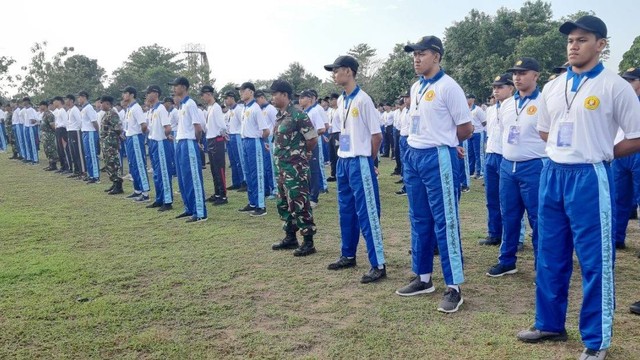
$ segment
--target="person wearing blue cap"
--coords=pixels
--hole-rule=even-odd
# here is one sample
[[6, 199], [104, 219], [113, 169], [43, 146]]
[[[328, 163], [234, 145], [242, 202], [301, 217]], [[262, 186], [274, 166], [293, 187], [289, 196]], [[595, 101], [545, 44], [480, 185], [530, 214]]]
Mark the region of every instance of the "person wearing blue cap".
[[175, 158], [178, 181], [180, 192], [184, 205], [184, 212], [177, 216], [176, 219], [188, 217], [186, 223], [194, 223], [208, 220], [202, 172], [202, 159], [199, 155], [199, 144], [204, 133], [203, 128], [206, 120], [194, 101], [188, 96], [189, 82], [185, 77], [177, 77], [174, 81], [167, 84], [172, 86], [175, 97], [179, 99], [178, 103], [179, 118], [176, 139], [178, 143]]
[[340, 56], [331, 64], [324, 66], [325, 70], [332, 72], [336, 85], [345, 88], [337, 103], [340, 120], [340, 133], [337, 168], [337, 186], [339, 219], [341, 235], [341, 255], [338, 260], [328, 265], [328, 270], [340, 270], [356, 266], [356, 253], [361, 231], [365, 240], [371, 269], [361, 277], [361, 283], [369, 283], [376, 282], [386, 277], [386, 265], [380, 221], [380, 205], [377, 170], [374, 166], [374, 159], [378, 153], [382, 139], [379, 113], [370, 97], [357, 85], [355, 79], [359, 66], [357, 60], [350, 56]]
[[[615, 304], [614, 293], [614, 263], [615, 258], [613, 209], [614, 205], [614, 193], [610, 161], [640, 151], [640, 102], [630, 85], [617, 74], [603, 67], [600, 57], [607, 44], [607, 28], [602, 20], [594, 16], [584, 16], [575, 21], [564, 22], [559, 31], [567, 36], [567, 53], [570, 66], [568, 71], [547, 87], [543, 95], [549, 114], [539, 118], [537, 127], [542, 138], [547, 141], [546, 150], [549, 160], [543, 167], [540, 180], [538, 221], [539, 231], [536, 283], [536, 310], [535, 323], [530, 329], [521, 331], [517, 336], [520, 341], [535, 343], [547, 340], [562, 341], [568, 339], [565, 327], [569, 287], [573, 266], [574, 248], [581, 269], [583, 297], [580, 313], [579, 330], [585, 347], [580, 360], [604, 360], [611, 345]], [[625, 138], [614, 146], [614, 141], [619, 127], [625, 134]]]
[[407, 141], [409, 146], [405, 155], [403, 173], [409, 204], [409, 216], [411, 225], [412, 259], [412, 269], [416, 276], [408, 285], [395, 292], [403, 297], [435, 292], [431, 277], [433, 264], [435, 242], [439, 249], [446, 290], [437, 310], [448, 313], [456, 312], [464, 302], [460, 287], [464, 280], [462, 251], [458, 210], [459, 182], [458, 143], [471, 137], [473, 130], [471, 114], [463, 90], [440, 66], [444, 50], [441, 40], [434, 36], [425, 36], [416, 43], [404, 46], [404, 50], [413, 54], [414, 69], [421, 78], [412, 85], [409, 134]]

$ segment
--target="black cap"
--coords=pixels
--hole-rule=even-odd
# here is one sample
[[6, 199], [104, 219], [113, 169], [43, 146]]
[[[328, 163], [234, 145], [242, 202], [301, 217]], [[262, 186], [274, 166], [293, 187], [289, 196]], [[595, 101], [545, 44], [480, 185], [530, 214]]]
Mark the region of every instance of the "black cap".
[[419, 41], [414, 44], [409, 44], [404, 47], [405, 52], [410, 52], [426, 50], [432, 50], [438, 52], [442, 56], [444, 52], [444, 48], [442, 42], [438, 37], [434, 36], [423, 36]]
[[171, 82], [166, 85], [169, 85], [174, 86], [181, 85], [186, 86], [184, 87], [189, 88], [190, 84], [187, 78], [185, 77], [177, 77]]
[[225, 99], [227, 97], [233, 97], [235, 100], [237, 97], [237, 93], [235, 91], [231, 90], [224, 92]]
[[629, 68], [621, 75], [624, 79], [631, 80], [633, 80], [640, 79], [640, 68]]
[[314, 89], [310, 89], [306, 90], [309, 91], [313, 96], [317, 98], [318, 96], [318, 94], [316, 90]]
[[566, 62], [562, 65], [554, 68], [553, 71], [555, 74], [559, 74], [567, 70], [569, 64], [570, 63]]
[[513, 75], [510, 73], [505, 73], [503, 74], [495, 77], [493, 83], [492, 81], [492, 86], [510, 85], [513, 86], [514, 84], [512, 79]]
[[170, 97], [166, 97], [163, 99], [163, 103], [165, 103], [169, 102], [173, 104], [174, 102], [172, 98]]
[[337, 93], [331, 93], [329, 97], [329, 98], [333, 99], [337, 99], [341, 96]]
[[266, 97], [265, 94], [266, 93], [262, 90], [258, 90], [255, 92], [255, 96], [256, 98], [259, 97]]
[[48, 106], [49, 104], [49, 102], [45, 100], [41, 100], [43, 101], [39, 102], [39, 106], [43, 106], [41, 105]]
[[112, 106], [114, 102], [114, 98], [112, 96], [106, 95], [104, 95], [100, 97], [100, 101], [103, 102], [109, 102]]
[[64, 101], [63, 97], [59, 96], [55, 96], [52, 100], [53, 101], [57, 101], [64, 102]]
[[65, 99], [69, 99], [70, 100], [75, 101], [76, 99], [75, 95], [71, 94], [67, 94], [65, 97]]
[[90, 97], [88, 92], [83, 90], [83, 91], [78, 92], [77, 96], [80, 97], [82, 97], [80, 96], [87, 98], [85, 99], [89, 99], [89, 97]]
[[311, 90], [307, 89], [308, 90], [304, 90], [297, 95], [301, 98], [304, 97], [308, 97], [310, 98], [314, 96], [313, 92]]
[[155, 92], [156, 93], [160, 96], [162, 93], [160, 87], [157, 85], [149, 85], [146, 89], [145, 91], [147, 94], [151, 92]]
[[214, 94], [214, 88], [210, 85], [204, 85], [200, 90], [200, 94], [202, 95], [206, 93], [210, 93]]
[[24, 101], [31, 103], [31, 99], [28, 97], [23, 97], [22, 100], [22, 102], [26, 102]]
[[474, 94], [468, 93], [466, 95], [467, 100], [468, 99], [476, 99], [476, 96]]
[[324, 66], [325, 70], [329, 71], [333, 71], [335, 69], [342, 67], [346, 67], [351, 69], [354, 73], [358, 71], [359, 65], [358, 61], [354, 57], [350, 56], [340, 56], [331, 64]]
[[250, 82], [244, 82], [240, 87], [236, 87], [236, 90], [242, 90], [249, 89], [255, 92], [256, 90], [254, 84]]
[[127, 93], [131, 94], [135, 96], [137, 96], [137, 92], [136, 88], [135, 88], [131, 86], [126, 86], [125, 88], [120, 91], [123, 93]]
[[278, 92], [287, 93], [289, 97], [291, 97], [293, 90], [292, 86], [286, 81], [284, 80], [276, 80], [271, 84], [270, 89], [272, 92]]
[[540, 67], [538, 62], [534, 59], [529, 57], [520, 57], [516, 62], [513, 67], [510, 68], [505, 71], [509, 72], [522, 71], [526, 71], [530, 70], [538, 72], [540, 71]]
[[559, 29], [560, 32], [568, 36], [574, 29], [579, 28], [592, 33], [603, 38], [607, 38], [607, 28], [604, 22], [599, 18], [591, 15], [587, 15], [582, 17], [575, 21], [568, 21], [561, 25]]

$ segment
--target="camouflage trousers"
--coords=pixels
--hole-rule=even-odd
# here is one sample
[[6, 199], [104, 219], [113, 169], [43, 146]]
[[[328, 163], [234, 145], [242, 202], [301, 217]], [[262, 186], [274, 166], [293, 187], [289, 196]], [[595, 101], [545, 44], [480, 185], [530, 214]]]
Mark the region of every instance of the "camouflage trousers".
[[299, 230], [302, 235], [313, 235], [316, 231], [309, 200], [309, 181], [310, 169], [308, 165], [294, 164], [279, 162], [278, 171], [278, 192], [277, 207], [279, 215], [283, 223], [283, 229], [287, 232], [296, 232]]
[[15, 137], [16, 136], [15, 131], [16, 130], [15, 125], [9, 125], [7, 124], [6, 128], [7, 132], [7, 136], [9, 145], [11, 146], [12, 152], [16, 156], [19, 152], [19, 147]]
[[43, 132], [41, 141], [43, 146], [44, 150], [46, 156], [49, 161], [54, 163], [58, 161], [59, 159], [57, 148], [56, 141], [55, 133], [45, 133]]
[[107, 142], [103, 142], [102, 156], [105, 164], [105, 169], [109, 177], [110, 181], [115, 182], [122, 182], [122, 179], [119, 175], [120, 162], [119, 153], [119, 142], [115, 140], [115, 143], [109, 143], [112, 145], [107, 144]]

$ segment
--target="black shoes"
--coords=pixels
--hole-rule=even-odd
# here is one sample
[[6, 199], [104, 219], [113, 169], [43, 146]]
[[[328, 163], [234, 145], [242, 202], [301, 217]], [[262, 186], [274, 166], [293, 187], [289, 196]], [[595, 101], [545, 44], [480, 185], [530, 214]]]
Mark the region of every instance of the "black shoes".
[[405, 189], [401, 189], [401, 190], [395, 192], [396, 195], [401, 196], [406, 196], [407, 194], [406, 190]]
[[354, 267], [356, 266], [356, 261], [355, 257], [351, 259], [343, 256], [341, 256], [337, 261], [328, 265], [328, 270], [337, 270]]
[[440, 303], [437, 309], [438, 311], [448, 313], [452, 313], [456, 312], [463, 303], [464, 302], [460, 292], [455, 289], [448, 287], [446, 292], [444, 293], [443, 298]]
[[299, 244], [295, 233], [287, 233], [285, 237], [280, 242], [272, 244], [272, 250], [286, 250], [297, 249], [299, 246]]
[[496, 238], [488, 236], [486, 238], [479, 241], [479, 244], [482, 245], [496, 246], [501, 244], [501, 238]]
[[246, 206], [240, 209], [237, 210], [240, 212], [252, 212], [257, 208], [248, 204], [246, 205]]
[[206, 217], [199, 217], [193, 216], [186, 220], [186, 223], [190, 223], [203, 222], [208, 220], [208, 218]]
[[331, 176], [327, 178], [326, 181], [329, 182], [336, 182], [336, 180], [337, 180], [335, 176]]
[[386, 277], [386, 267], [384, 264], [382, 269], [372, 267], [369, 271], [369, 272], [363, 275], [361, 279], [361, 283], [366, 284], [366, 283], [370, 283], [378, 281]]
[[461, 190], [462, 193], [466, 193], [470, 191], [470, 188], [468, 187], [462, 187]]
[[558, 332], [552, 332], [539, 330], [534, 327], [529, 328], [531, 329], [520, 331], [517, 335], [518, 340], [528, 343], [537, 343], [545, 341], [567, 341], [567, 335], [566, 331]]
[[122, 187], [122, 182], [120, 181], [118, 182], [114, 182], [114, 186], [113, 187], [108, 193], [110, 195], [116, 195], [124, 193], [124, 191]]
[[316, 253], [316, 250], [314, 246], [313, 239], [313, 235], [305, 235], [304, 237], [303, 244], [293, 252], [293, 255], [299, 257], [307, 256]]
[[153, 203], [146, 206], [146, 208], [157, 208], [162, 206], [164, 204], [154, 202]]
[[226, 204], [228, 204], [228, 200], [227, 197], [218, 197], [214, 199], [213, 204], [214, 206], [218, 206]]
[[497, 263], [497, 264], [491, 267], [486, 274], [487, 276], [492, 277], [501, 277], [505, 275], [508, 275], [517, 273], [517, 269], [515, 264], [511, 265], [504, 265], [500, 263]]
[[615, 248], [618, 250], [622, 250], [626, 249], [626, 247], [625, 243], [616, 242], [615, 244]]
[[630, 306], [630, 312], [635, 314], [640, 315], [640, 301], [638, 301]]
[[240, 188], [240, 186], [236, 186], [232, 185], [228, 187], [227, 186], [226, 190], [236, 190]]
[[434, 288], [431, 278], [428, 283], [421, 281], [420, 276], [416, 276], [408, 285], [399, 289], [394, 292], [398, 295], [403, 296], [413, 296], [423, 294], [431, 293], [435, 291], [435, 286]]
[[161, 212], [168, 211], [173, 209], [172, 204], [164, 204], [157, 209], [159, 210], [157, 211]]
[[256, 209], [250, 212], [249, 211], [249, 215], [253, 217], [260, 217], [266, 215], [267, 213], [265, 208], [254, 208]]
[[184, 212], [175, 217], [177, 219], [178, 219], [186, 217], [190, 217], [193, 215], [186, 212]]

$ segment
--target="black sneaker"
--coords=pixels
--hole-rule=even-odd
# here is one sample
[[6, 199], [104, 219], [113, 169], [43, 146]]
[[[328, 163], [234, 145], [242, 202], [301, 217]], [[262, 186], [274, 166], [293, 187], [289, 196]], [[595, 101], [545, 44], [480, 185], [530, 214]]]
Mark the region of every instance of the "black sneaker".
[[439, 311], [447, 313], [453, 313], [457, 311], [464, 301], [462, 297], [460, 292], [450, 287], [448, 287], [446, 292], [444, 293], [443, 298], [440, 303], [437, 309]]
[[468, 187], [462, 187], [461, 190], [462, 193], [466, 193], [470, 191], [470, 188]]
[[247, 192], [247, 187], [245, 186], [241, 186], [241, 187], [237, 189], [237, 192]]
[[616, 242], [615, 244], [615, 248], [618, 250], [622, 250], [626, 249], [626, 247], [625, 243]]
[[300, 246], [298, 241], [296, 237], [294, 236], [287, 235], [284, 239], [277, 243], [272, 244], [272, 250], [291, 250], [296, 249]]
[[208, 202], [213, 202], [211, 203], [215, 202], [216, 198], [214, 195], [211, 195], [210, 197], [205, 200]]
[[168, 211], [173, 209], [172, 204], [164, 204], [157, 209], [159, 210], [157, 211], [161, 212]]
[[228, 187], [227, 186], [226, 190], [236, 190], [240, 188], [240, 186], [236, 186], [232, 185]]
[[135, 200], [134, 198], [134, 202], [139, 203], [144, 203], [149, 201], [150, 199], [148, 195], [142, 195], [143, 194], [139, 195]]
[[630, 306], [630, 312], [635, 314], [640, 315], [640, 301], [638, 301]]
[[265, 208], [254, 208], [256, 209], [249, 213], [250, 216], [255, 217], [260, 217], [266, 215], [267, 213]]
[[190, 217], [193, 215], [186, 212], [184, 212], [180, 214], [175, 217], [177, 219], [183, 218], [186, 217]]
[[325, 180], [328, 182], [336, 182], [337, 178], [336, 180], [336, 177], [332, 176], [329, 177]]
[[396, 195], [401, 196], [406, 196], [407, 194], [406, 190], [405, 189], [401, 189], [401, 190], [395, 192]]
[[520, 331], [517, 335], [518, 340], [528, 343], [537, 343], [545, 341], [567, 341], [567, 335], [566, 331], [558, 332], [551, 332], [539, 330], [534, 327], [529, 328], [531, 329]]
[[432, 281], [430, 278], [429, 282], [425, 282], [421, 281], [419, 276], [416, 276], [408, 285], [399, 289], [394, 292], [398, 295], [403, 296], [413, 296], [423, 294], [431, 293], [435, 291], [435, 288], [432, 283]]
[[100, 182], [100, 180], [94, 178], [90, 178], [87, 182], [87, 185], [92, 184], [99, 184]]
[[500, 262], [489, 269], [486, 275], [492, 277], [500, 277], [506, 275], [513, 274], [517, 273], [517, 269], [515, 264], [514, 264], [510, 266], [502, 265]]
[[328, 265], [328, 270], [337, 270], [354, 267], [356, 266], [356, 261], [355, 257], [350, 259], [346, 257], [342, 256], [341, 256], [337, 261]]
[[481, 245], [485, 245], [496, 246], [501, 244], [501, 238], [496, 238], [488, 236], [486, 238], [479, 241], [480, 246]]
[[228, 199], [225, 197], [218, 197], [220, 198], [216, 198], [213, 202], [213, 205], [216, 206], [227, 204], [228, 204]]
[[402, 184], [404, 181], [402, 178], [394, 182], [396, 184]]
[[124, 198], [126, 199], [135, 199], [141, 196], [141, 193], [135, 193], [135, 192], [131, 194], [128, 196]]
[[157, 208], [162, 206], [163, 204], [155, 202], [153, 202], [153, 203], [146, 206], [146, 208]]
[[208, 220], [208, 217], [197, 217], [193, 216], [186, 220], [186, 223], [193, 223], [200, 222], [204, 222]]
[[384, 264], [382, 269], [378, 269], [377, 267], [372, 267], [369, 271], [369, 272], [363, 275], [361, 279], [361, 283], [366, 284], [366, 283], [370, 283], [378, 281], [386, 277], [386, 265], [385, 267]]
[[240, 212], [252, 212], [257, 208], [248, 204], [243, 208], [237, 210]]

